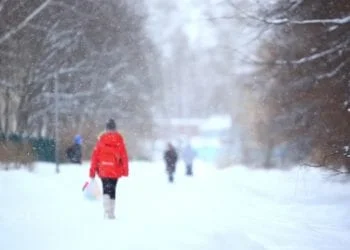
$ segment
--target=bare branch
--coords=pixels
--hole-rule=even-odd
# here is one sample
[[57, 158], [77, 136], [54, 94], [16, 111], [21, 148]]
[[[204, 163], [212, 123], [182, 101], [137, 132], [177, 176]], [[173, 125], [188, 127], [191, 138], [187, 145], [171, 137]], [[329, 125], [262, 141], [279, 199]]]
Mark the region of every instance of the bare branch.
[[[276, 25], [291, 24], [300, 25], [315, 24], [326, 25], [324, 24], [339, 25], [343, 25], [350, 24], [350, 16], [344, 17], [345, 18], [326, 19], [322, 19], [300, 20], [291, 20], [287, 18], [279, 19], [268, 19], [262, 18], [252, 14], [245, 12], [240, 13], [240, 15], [245, 18], [248, 18], [268, 24]], [[221, 19], [225, 20], [226, 19], [228, 20], [236, 18], [236, 16], [221, 16], [217, 17], [211, 17], [207, 19], [211, 21]]]
[[283, 24], [295, 24], [299, 25], [312, 24], [336, 24], [340, 25], [345, 24], [350, 24], [350, 15], [348, 16], [343, 18], [327, 19], [321, 19], [301, 20], [291, 20], [287, 18], [281, 19], [270, 20], [268, 19], [261, 19], [261, 21], [263, 21], [269, 24], [278, 24], [276, 25]]
[[0, 13], [3, 9], [4, 5], [8, 0], [1, 2], [0, 5]]
[[0, 50], [0, 54], [3, 56], [5, 56], [9, 58], [15, 58], [16, 56], [16, 54], [15, 53], [10, 51], [6, 51]]
[[[79, 98], [91, 97], [94, 93], [91, 91], [84, 91], [86, 92], [70, 93], [61, 93], [59, 94], [59, 98], [62, 100], [73, 100]], [[40, 96], [47, 98], [54, 98], [55, 96], [55, 94], [53, 93], [44, 93]]]
[[301, 58], [302, 59], [288, 61], [284, 60], [279, 60], [275, 61], [276, 64], [280, 64], [280, 65], [292, 63], [290, 64], [301, 64], [316, 60], [323, 57], [336, 52], [339, 53], [340, 50], [346, 48], [347, 46], [350, 42], [350, 40], [348, 40], [336, 46], [327, 50], [305, 57]]
[[0, 80], [0, 88], [3, 87], [9, 88], [13, 88], [14, 86], [10, 83], [4, 80]]
[[291, 10], [294, 10], [295, 9], [305, 1], [303, 0], [298, 0], [291, 6]]
[[327, 78], [331, 78], [335, 76], [348, 64], [350, 60], [349, 59], [339, 64], [335, 69], [330, 72], [323, 74], [320, 75], [315, 78], [318, 80], [322, 80]]
[[93, 18], [92, 16], [87, 14], [80, 11], [76, 8], [75, 7], [59, 1], [53, 1], [52, 4], [53, 5], [61, 7], [70, 11], [81, 17], [83, 17], [87, 19], [91, 19]]
[[[237, 14], [238, 12], [242, 17], [251, 19], [262, 22], [268, 24], [276, 25], [289, 24], [301, 25], [312, 24], [319, 24], [326, 25], [324, 24], [339, 25], [350, 24], [350, 15], [345, 17], [340, 18], [326, 19], [321, 19], [299, 20], [291, 20], [287, 18], [275, 19], [269, 19], [260, 17], [251, 13], [249, 13], [245, 11], [240, 8], [234, 3], [231, 1], [227, 1], [228, 4], [233, 8], [237, 10]], [[236, 17], [234, 16], [222, 16], [220, 17], [212, 17], [208, 20], [223, 19], [232, 19]], [[298, 7], [303, 1], [304, 0], [299, 0], [290, 8], [294, 9]]]
[[21, 30], [35, 17], [48, 6], [51, 2], [51, 0], [47, 0], [43, 3], [35, 10], [20, 23], [20, 24], [13, 28], [11, 30], [0, 36], [0, 44], [4, 43], [6, 41], [10, 38], [15, 34]]

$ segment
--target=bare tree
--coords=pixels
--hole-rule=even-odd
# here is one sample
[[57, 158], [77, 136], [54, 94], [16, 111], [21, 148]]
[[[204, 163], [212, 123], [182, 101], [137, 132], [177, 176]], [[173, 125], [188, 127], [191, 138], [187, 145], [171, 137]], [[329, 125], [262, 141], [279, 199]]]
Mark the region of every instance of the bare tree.
[[346, 149], [348, 144], [349, 125], [348, 110], [349, 93], [348, 88], [350, 59], [350, 7], [348, 1], [280, 1], [272, 11], [265, 12], [258, 20], [273, 28], [269, 38], [264, 41], [259, 49], [267, 53], [255, 62], [261, 66], [262, 77], [267, 83], [265, 91], [260, 93], [259, 101], [267, 111], [265, 115], [265, 126], [269, 131], [270, 136], [278, 143], [285, 142], [295, 149], [296, 154], [305, 156], [297, 159], [321, 165], [349, 166]]
[[99, 126], [109, 117], [115, 117], [131, 122], [134, 126], [124, 122], [124, 129], [137, 129], [147, 123], [151, 124], [151, 108], [153, 104], [154, 83], [150, 75], [149, 63], [157, 60], [153, 47], [144, 30], [144, 14], [141, 7], [137, 9], [122, 0], [76, 1], [65, 0], [31, 1], [17, 0], [13, 1], [2, 1], [0, 10], [2, 14], [0, 20], [0, 94], [5, 97], [1, 103], [1, 112], [4, 118], [0, 127], [5, 133], [14, 132], [30, 135], [42, 135], [53, 136], [54, 82], [57, 78], [59, 87], [60, 119], [63, 133], [72, 133], [82, 130]]

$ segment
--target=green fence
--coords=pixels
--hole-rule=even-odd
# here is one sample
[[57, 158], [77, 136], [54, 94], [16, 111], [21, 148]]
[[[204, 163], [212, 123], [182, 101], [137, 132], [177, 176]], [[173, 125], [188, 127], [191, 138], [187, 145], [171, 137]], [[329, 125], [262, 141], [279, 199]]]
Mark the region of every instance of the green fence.
[[55, 162], [55, 143], [54, 139], [46, 138], [25, 137], [17, 134], [11, 134], [6, 138], [5, 134], [0, 134], [0, 143], [4, 143], [7, 141], [20, 145], [25, 143], [31, 145], [34, 154], [34, 158], [38, 161], [51, 162]]

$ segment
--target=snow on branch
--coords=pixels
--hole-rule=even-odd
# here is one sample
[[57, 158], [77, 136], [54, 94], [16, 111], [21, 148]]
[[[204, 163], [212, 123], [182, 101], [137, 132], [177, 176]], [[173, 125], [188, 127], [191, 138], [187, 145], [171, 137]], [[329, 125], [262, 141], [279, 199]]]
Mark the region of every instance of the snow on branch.
[[91, 70], [91, 68], [89, 67], [82, 67], [86, 62], [86, 60], [81, 60], [80, 62], [76, 63], [73, 67], [65, 68], [63, 67], [59, 69], [56, 73], [59, 74], [68, 74], [72, 73], [81, 72], [85, 70]]
[[[94, 95], [95, 93], [92, 91], [80, 91], [82, 92], [74, 93], [59, 93], [59, 98], [62, 100], [72, 100], [80, 98], [88, 98]], [[53, 93], [44, 93], [40, 95], [45, 98], [54, 98], [55, 96], [55, 94]]]
[[8, 0], [1, 2], [0, 5], [0, 12], [4, 9], [4, 5], [7, 1]]
[[45, 72], [42, 74], [39, 73], [39, 71], [37, 71], [37, 75], [38, 73], [40, 77], [41, 78], [37, 80], [39, 81], [47, 81], [52, 79], [56, 76], [54, 75], [60, 75], [69, 74], [80, 73], [90, 71], [92, 70], [92, 66], [88, 64], [86, 63], [88, 63], [86, 59], [84, 59], [79, 62], [75, 63], [72, 67], [64, 67], [62, 66], [58, 69], [55, 68], [57, 67], [47, 68], [52, 72]]
[[4, 80], [0, 80], [0, 89], [2, 87], [9, 88], [13, 88], [14, 86], [10, 83]]
[[349, 40], [346, 41], [330, 49], [317, 53], [311, 55], [306, 57], [300, 58], [302, 59], [288, 61], [286, 60], [276, 60], [275, 63], [280, 65], [285, 64], [291, 63], [292, 64], [301, 64], [316, 60], [323, 57], [336, 52], [340, 52], [338, 51], [344, 48], [349, 44]]
[[63, 2], [58, 1], [54, 1], [53, 3], [52, 1], [52, 5], [56, 5], [57, 6], [68, 10], [79, 16], [85, 18], [90, 19], [94, 18], [92, 16], [80, 11], [74, 6], [67, 4]]
[[9, 58], [16, 58], [17, 56], [14, 52], [10, 51], [6, 51], [0, 50], [0, 55], [5, 56]]
[[339, 71], [345, 67], [350, 60], [347, 60], [338, 65], [335, 69], [330, 72], [323, 74], [320, 75], [315, 78], [318, 80], [322, 80], [326, 78], [331, 78], [335, 76]]
[[296, 2], [295, 0], [295, 4], [294, 2], [292, 6], [291, 5], [291, 10], [293, 10], [297, 8], [299, 6], [305, 1], [303, 0], [297, 0]]
[[340, 25], [345, 24], [350, 24], [350, 15], [348, 16], [343, 18], [325, 19], [320, 19], [300, 20], [291, 20], [287, 18], [271, 20], [267, 19], [260, 19], [263, 21], [269, 24], [296, 24], [300, 25], [309, 24], [336, 24]]
[[[227, 0], [227, 2], [232, 8], [236, 9], [237, 13], [241, 16], [245, 18], [253, 19], [268, 24], [278, 25], [287, 24], [303, 25], [310, 24], [324, 24], [339, 25], [350, 24], [350, 15], [343, 17], [339, 18], [325, 19], [320, 19], [298, 20], [292, 20], [287, 18], [273, 19], [269, 19], [260, 17], [255, 14], [250, 13], [240, 8], [234, 3], [231, 1]], [[222, 16], [220, 17], [210, 18], [213, 19], [232, 19], [236, 16]], [[292, 7], [292, 9], [294, 9], [298, 6], [304, 1], [302, 0], [298, 0]]]
[[15, 27], [10, 30], [4, 34], [0, 36], [0, 44], [4, 43], [6, 41], [10, 38], [15, 34], [21, 30], [34, 18], [50, 4], [52, 0], [47, 0], [43, 3], [28, 16], [19, 24]]
[[[287, 18], [277, 19], [270, 19], [262, 18], [252, 14], [250, 14], [246, 12], [241, 12], [240, 15], [245, 18], [249, 18], [252, 19], [269, 24], [273, 25], [292, 24], [298, 25], [317, 24], [321, 24], [325, 25], [326, 24], [337, 25], [341, 25], [350, 24], [350, 16], [344, 17], [345, 18], [324, 19], [320, 19], [300, 20], [292, 20]], [[232, 19], [236, 17], [234, 16], [223, 16], [219, 17], [213, 17], [208, 20], [223, 19]]]
[[129, 65], [125, 62], [123, 62], [121, 63], [116, 65], [110, 69], [108, 74], [109, 78], [116, 74], [121, 70], [124, 68], [125, 68]]
[[41, 25], [33, 24], [29, 24], [31, 23], [27, 24], [28, 27], [33, 29], [36, 30], [43, 32], [48, 32], [49, 29], [46, 27]]

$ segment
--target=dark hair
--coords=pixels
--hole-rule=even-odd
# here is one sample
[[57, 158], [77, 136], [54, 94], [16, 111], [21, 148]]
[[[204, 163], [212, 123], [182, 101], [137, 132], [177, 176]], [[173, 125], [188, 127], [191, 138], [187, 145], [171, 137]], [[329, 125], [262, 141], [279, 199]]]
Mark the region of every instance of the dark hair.
[[106, 124], [106, 129], [109, 130], [116, 130], [116, 124], [114, 120], [115, 119], [109, 119], [107, 123]]

